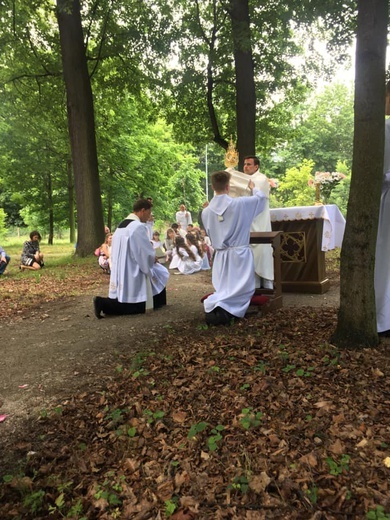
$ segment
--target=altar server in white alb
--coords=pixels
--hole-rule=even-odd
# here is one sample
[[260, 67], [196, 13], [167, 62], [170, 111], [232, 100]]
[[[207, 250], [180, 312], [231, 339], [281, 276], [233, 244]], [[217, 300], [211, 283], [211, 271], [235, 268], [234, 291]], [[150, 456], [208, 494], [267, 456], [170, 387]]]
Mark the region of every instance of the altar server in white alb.
[[[385, 127], [384, 169], [384, 174], [380, 206], [376, 248], [375, 267], [375, 276], [374, 281], [376, 306], [377, 324], [377, 330], [380, 336], [390, 337], [390, 270], [389, 266], [390, 252], [390, 156], [390, 118], [386, 120]], [[386, 104], [385, 111], [386, 115], [390, 115], [390, 80], [386, 86]]]
[[102, 318], [101, 312], [107, 315], [124, 315], [145, 313], [146, 309], [158, 309], [166, 304], [166, 291], [165, 287], [169, 276], [168, 270], [157, 262], [156, 255], [149, 238], [146, 223], [150, 217], [152, 209], [152, 203], [146, 199], [140, 199], [133, 204], [133, 212], [127, 216], [125, 220], [120, 223], [113, 236], [112, 242], [109, 298], [94, 297], [94, 307], [96, 318]]
[[269, 198], [263, 192], [255, 188], [253, 182], [249, 180], [249, 187], [254, 196], [233, 198], [228, 195], [229, 191], [230, 173], [226, 171], [218, 171], [211, 174], [211, 181], [215, 194], [209, 205], [202, 211], [202, 220], [206, 231], [212, 242], [215, 252], [213, 265], [212, 280], [215, 292], [204, 300], [205, 316], [207, 324], [217, 325], [230, 323], [233, 318], [244, 318], [255, 290], [254, 267], [253, 253], [249, 244], [250, 238], [250, 229], [253, 219], [263, 211]]

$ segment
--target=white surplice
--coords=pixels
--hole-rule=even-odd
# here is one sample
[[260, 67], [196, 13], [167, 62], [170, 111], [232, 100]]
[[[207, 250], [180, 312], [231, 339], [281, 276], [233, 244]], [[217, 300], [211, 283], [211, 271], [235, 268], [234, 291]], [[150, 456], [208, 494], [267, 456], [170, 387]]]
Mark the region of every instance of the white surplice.
[[133, 220], [125, 227], [116, 229], [112, 241], [112, 261], [109, 292], [109, 298], [117, 299], [122, 303], [133, 303], [146, 302], [163, 290], [169, 278], [168, 270], [160, 264], [155, 262], [155, 252], [149, 238], [146, 225], [140, 222], [138, 217], [134, 214], [130, 214], [126, 220]]
[[[230, 188], [230, 195], [233, 197], [250, 196], [250, 190], [248, 186], [250, 180], [254, 183], [256, 188], [259, 189], [269, 196], [270, 186], [267, 177], [258, 171], [251, 175], [246, 174], [233, 169], [226, 169], [231, 173]], [[274, 263], [272, 246], [267, 244], [252, 245], [254, 257], [255, 272], [257, 276], [269, 280], [274, 280]], [[271, 224], [269, 202], [268, 198], [264, 209], [253, 221], [251, 227], [252, 232], [272, 231]]]
[[268, 199], [261, 191], [255, 188], [252, 197], [245, 197], [233, 198], [225, 194], [214, 196], [209, 205], [202, 211], [202, 221], [215, 250], [212, 274], [212, 283], [216, 291], [204, 301], [205, 312], [209, 314], [215, 307], [220, 307], [237, 317], [244, 317], [255, 289], [254, 266], [252, 249], [249, 244], [251, 224], [254, 218], [264, 210]]
[[376, 305], [377, 325], [377, 331], [382, 332], [390, 330], [390, 269], [389, 265], [390, 253], [390, 158], [390, 119], [387, 119], [385, 126], [385, 143], [384, 166], [384, 178], [381, 197], [379, 219], [376, 248], [375, 273], [375, 278], [374, 280]]

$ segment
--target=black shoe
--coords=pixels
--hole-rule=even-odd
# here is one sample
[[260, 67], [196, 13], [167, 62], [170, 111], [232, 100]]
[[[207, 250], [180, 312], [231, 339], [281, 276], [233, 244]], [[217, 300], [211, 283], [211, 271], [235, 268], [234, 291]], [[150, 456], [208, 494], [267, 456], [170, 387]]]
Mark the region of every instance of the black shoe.
[[224, 309], [220, 307], [215, 308], [219, 321], [220, 325], [229, 325], [231, 324], [233, 320], [237, 319], [236, 317]]
[[219, 319], [216, 313], [216, 309], [212, 309], [214, 310], [208, 313], [205, 313], [205, 320], [208, 326], [209, 325], [219, 325]]
[[97, 296], [93, 298], [94, 311], [95, 315], [98, 319], [102, 319], [104, 317], [102, 316], [101, 315], [101, 298]]
[[383, 331], [377, 334], [381, 337], [390, 337], [390, 330], [385, 330], [387, 331]]
[[231, 325], [232, 321], [238, 319], [233, 315], [224, 309], [220, 307], [216, 307], [209, 313], [205, 313], [205, 320], [208, 325]]

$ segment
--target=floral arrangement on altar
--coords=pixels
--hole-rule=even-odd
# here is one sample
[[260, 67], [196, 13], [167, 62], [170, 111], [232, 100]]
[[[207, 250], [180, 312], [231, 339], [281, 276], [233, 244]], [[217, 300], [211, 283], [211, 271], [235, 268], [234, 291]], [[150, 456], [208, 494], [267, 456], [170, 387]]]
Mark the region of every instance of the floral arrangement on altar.
[[309, 178], [308, 185], [316, 189], [316, 204], [322, 204], [321, 199], [321, 195], [324, 199], [326, 203], [327, 202], [333, 190], [346, 176], [339, 172], [316, 172], [313, 178]]

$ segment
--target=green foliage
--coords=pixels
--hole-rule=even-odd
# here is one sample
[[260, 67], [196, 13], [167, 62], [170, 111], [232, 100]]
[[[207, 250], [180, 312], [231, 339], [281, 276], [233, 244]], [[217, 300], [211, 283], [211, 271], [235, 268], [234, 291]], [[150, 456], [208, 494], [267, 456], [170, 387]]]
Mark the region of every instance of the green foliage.
[[172, 499], [169, 499], [165, 501], [165, 516], [168, 517], [172, 516], [173, 512], [174, 513], [178, 506], [178, 501], [177, 497], [173, 497]]
[[339, 462], [335, 461], [333, 458], [329, 457], [326, 458], [326, 461], [329, 467], [329, 473], [332, 475], [338, 476], [344, 472], [349, 470], [349, 466], [350, 456], [344, 453], [341, 457]]
[[235, 477], [232, 483], [228, 485], [228, 489], [232, 490], [239, 491], [244, 494], [248, 491], [249, 487], [249, 482], [247, 477], [245, 476], [237, 476], [239, 477]]
[[5, 225], [6, 215], [3, 209], [4, 208], [0, 208], [0, 238], [3, 238], [5, 234], [6, 230]]
[[310, 160], [303, 160], [299, 166], [288, 169], [284, 177], [279, 182], [279, 186], [276, 192], [276, 197], [278, 205], [285, 207], [302, 206], [313, 205], [315, 198], [315, 194], [313, 189], [307, 184], [312, 175], [314, 164], [314, 162]]
[[241, 414], [240, 423], [243, 428], [247, 430], [258, 427], [261, 423], [262, 416], [262, 412], [258, 412], [254, 411], [252, 407], [250, 407], [242, 409]]
[[207, 442], [208, 447], [211, 452], [213, 452], [217, 450], [219, 446], [218, 444], [223, 438], [222, 434], [221, 433], [224, 429], [224, 425], [218, 425], [210, 431], [211, 435], [208, 437]]
[[387, 514], [383, 506], [378, 505], [375, 509], [371, 509], [366, 515], [366, 520], [390, 520], [390, 514]]
[[43, 505], [45, 494], [46, 493], [42, 490], [37, 490], [39, 491], [32, 492], [26, 495], [23, 499], [23, 504], [27, 509], [33, 513], [36, 513], [40, 511]]
[[195, 439], [198, 434], [202, 432], [208, 427], [208, 423], [202, 421], [196, 424], [192, 425], [187, 436], [190, 439]]

